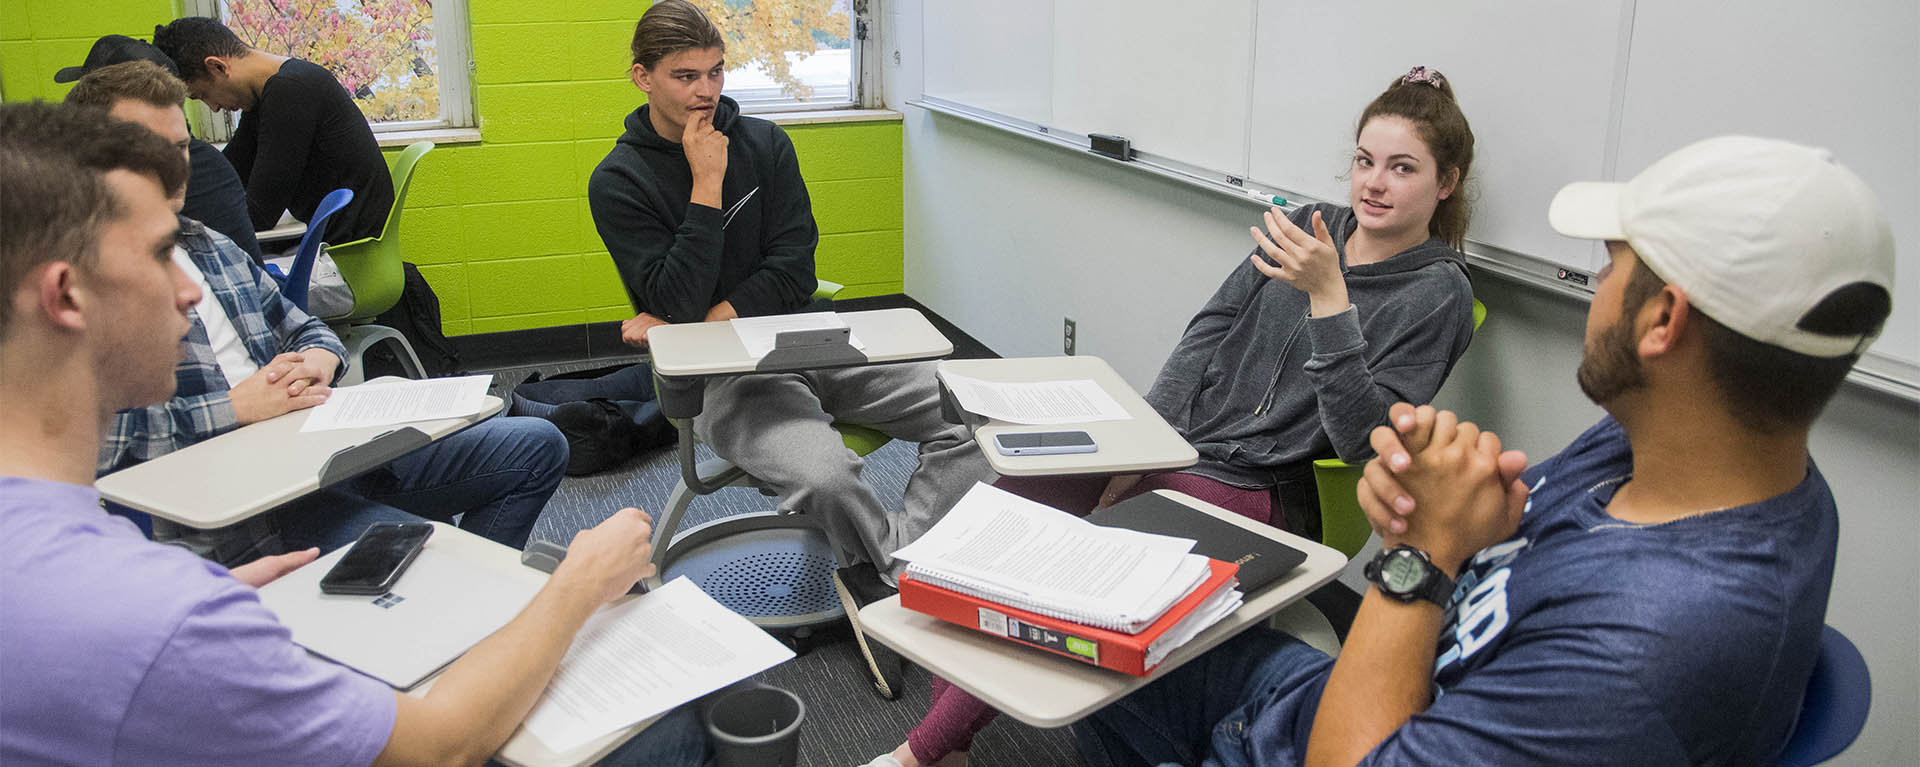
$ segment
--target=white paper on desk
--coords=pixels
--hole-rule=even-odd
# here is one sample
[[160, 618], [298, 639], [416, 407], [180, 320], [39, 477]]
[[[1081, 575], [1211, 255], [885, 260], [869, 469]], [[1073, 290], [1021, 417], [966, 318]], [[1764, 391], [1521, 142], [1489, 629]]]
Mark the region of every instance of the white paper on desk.
[[941, 378], [964, 410], [998, 420], [1022, 424], [1045, 425], [1127, 420], [1133, 417], [1095, 381], [1082, 379], [1030, 382], [995, 382], [943, 372]]
[[[940, 586], [943, 581], [968, 584], [967, 591], [1018, 607], [1089, 623], [1111, 619], [1132, 621], [1159, 616], [1205, 577], [1206, 558], [1189, 554], [1194, 540], [1095, 525], [1072, 515], [985, 484], [976, 484], [932, 529], [893, 555], [911, 562], [907, 573]], [[981, 594], [987, 588], [999, 593]]]
[[314, 409], [302, 428], [302, 432], [399, 424], [407, 422], [470, 416], [482, 411], [491, 375], [473, 375], [458, 377], [371, 383], [334, 389], [326, 401]]
[[[763, 357], [774, 349], [778, 334], [785, 331], [831, 329], [847, 327], [845, 321], [835, 312], [813, 312], [805, 313], [730, 319], [730, 325], [742, 343], [749, 356], [756, 359]], [[849, 344], [856, 349], [865, 348], [858, 338], [849, 332]]]
[[794, 657], [793, 652], [747, 620], [717, 603], [684, 576], [640, 597], [598, 613], [584, 625], [524, 726], [554, 752], [564, 753], [594, 739], [656, 715]]

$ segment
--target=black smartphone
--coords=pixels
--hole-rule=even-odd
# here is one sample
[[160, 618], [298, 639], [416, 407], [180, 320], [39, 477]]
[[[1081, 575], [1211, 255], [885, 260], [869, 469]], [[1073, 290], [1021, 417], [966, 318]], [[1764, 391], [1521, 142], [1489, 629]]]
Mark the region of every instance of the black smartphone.
[[994, 438], [997, 450], [1007, 456], [1083, 453], [1097, 452], [1097, 445], [1085, 431], [1055, 431], [1051, 432], [1021, 432], [996, 434]]
[[389, 591], [417, 556], [434, 530], [429, 523], [379, 523], [371, 525], [319, 582], [322, 593], [341, 595], [380, 595]]

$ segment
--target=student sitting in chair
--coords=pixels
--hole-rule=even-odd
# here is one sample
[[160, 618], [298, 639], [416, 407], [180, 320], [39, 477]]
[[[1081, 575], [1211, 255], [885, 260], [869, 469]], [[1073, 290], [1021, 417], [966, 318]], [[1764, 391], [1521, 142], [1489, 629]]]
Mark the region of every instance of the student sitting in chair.
[[[226, 235], [258, 262], [263, 259], [248, 212], [245, 188], [231, 164], [220, 151], [207, 142], [187, 136], [191, 168], [182, 214]], [[177, 77], [173, 61], [153, 45], [123, 35], [107, 35], [96, 40], [82, 65], [63, 68], [53, 77], [56, 83], [69, 83], [101, 68], [134, 61], [149, 61]], [[177, 100], [172, 104], [155, 104], [154, 109], [179, 105]], [[137, 109], [140, 102], [130, 101], [125, 108]], [[96, 104], [104, 108], [111, 105]]]
[[1660, 160], [1628, 182], [1571, 184], [1554, 199], [1548, 218], [1563, 234], [1606, 241], [1609, 258], [1589, 310], [1578, 384], [1609, 415], [1553, 458], [1530, 468], [1494, 434], [1429, 407], [1393, 406], [1392, 427], [1377, 427], [1359, 499], [1385, 548], [1365, 569], [1372, 583], [1337, 661], [1277, 631], [1250, 631], [1075, 725], [1088, 763], [1264, 765], [1441, 764], [1744, 765], [1773, 764], [1793, 729], [1819, 644], [1835, 555], [1837, 518], [1833, 496], [1808, 453], [1808, 429], [1889, 314], [1895, 249], [1872, 192], [1825, 151], [1775, 141], [1731, 136], [1696, 143]]
[[[684, 0], [663, 0], [643, 14], [633, 36], [631, 78], [649, 100], [627, 117], [625, 134], [589, 178], [589, 201], [595, 223], [638, 313], [622, 328], [625, 342], [642, 347], [650, 330], [660, 325], [796, 312], [811, 303], [817, 231], [793, 146], [784, 132], [771, 122], [741, 115], [737, 103], [723, 94], [725, 38], [702, 11]], [[992, 472], [966, 428], [942, 420], [932, 362], [737, 376], [709, 381], [694, 431], [721, 457], [737, 465], [782, 497], [782, 508], [805, 510], [820, 519], [842, 567], [836, 577], [848, 588], [851, 611], [886, 589], [881, 577], [893, 564], [889, 554], [924, 533], [945, 509], [941, 503]], [[830, 425], [837, 420], [871, 427], [898, 439], [920, 443], [920, 465], [908, 482], [903, 515], [890, 515], [860, 477], [861, 462]]]
[[245, 184], [252, 224], [257, 231], [273, 228], [285, 211], [307, 222], [325, 195], [339, 188], [353, 189], [353, 201], [330, 219], [324, 241], [338, 244], [381, 235], [394, 200], [392, 176], [367, 121], [344, 87], [325, 69], [308, 61], [271, 54], [249, 46], [213, 18], [185, 17], [155, 29], [154, 44], [172, 60], [192, 96], [215, 110], [241, 111], [240, 122], [224, 151]]
[[[1426, 401], [1436, 393], [1472, 337], [1472, 298], [1461, 248], [1470, 216], [1464, 190], [1473, 158], [1474, 136], [1445, 79], [1438, 72], [1417, 68], [1390, 84], [1360, 115], [1352, 157], [1349, 206], [1311, 205], [1285, 216], [1275, 209], [1251, 232], [1258, 249], [1238, 266], [1190, 323], [1145, 399], [1201, 454], [1198, 464], [1186, 470], [1141, 476], [1003, 478], [997, 486], [1064, 510], [1082, 514], [1155, 489], [1177, 490], [1264, 523], [1309, 534], [1311, 461], [1333, 455], [1356, 461], [1371, 455], [1366, 436], [1396, 400]], [[868, 766], [963, 763], [973, 737], [997, 715], [984, 702], [936, 677], [931, 709], [904, 743]]]
[[[173, 211], [188, 171], [182, 153], [146, 129], [73, 106], [0, 105], [0, 342], [0, 499], [0, 584], [0, 655], [6, 662], [6, 684], [0, 687], [0, 764], [321, 765], [481, 764], [505, 742], [535, 703], [579, 629], [594, 610], [651, 573], [648, 517], [630, 508], [575, 537], [562, 564], [521, 614], [446, 668], [428, 693], [415, 697], [305, 652], [259, 601], [254, 589], [313, 559], [309, 550], [225, 569], [176, 549], [147, 542], [127, 522], [105, 515], [91, 481], [101, 431], [117, 410], [142, 407], [170, 395], [181, 337], [199, 329], [190, 316], [204, 291], [171, 257], [181, 223]], [[689, 705], [664, 716], [601, 763], [625, 765], [697, 765], [707, 760], [707, 745]]]
[[[285, 299], [274, 282], [227, 238], [183, 218], [174, 258], [204, 291], [192, 312], [193, 328], [184, 340], [174, 396], [162, 402], [116, 414], [97, 467], [102, 474], [151, 459], [251, 423], [321, 403], [343, 367], [344, 350], [332, 330]], [[284, 512], [245, 523], [245, 530], [196, 537], [197, 547], [219, 562], [239, 562], [286, 546], [331, 548], [353, 540], [367, 524], [414, 515], [445, 521], [461, 515], [462, 527], [517, 549], [525, 544], [537, 516], [558, 485], [566, 458], [565, 441], [552, 425], [535, 418], [495, 418], [473, 426], [343, 484], [338, 490], [297, 502]], [[187, 90], [176, 78], [148, 62], [132, 62], [99, 69], [82, 78], [67, 97], [71, 103], [105, 105], [99, 120], [128, 119], [181, 146], [188, 133], [181, 105]]]

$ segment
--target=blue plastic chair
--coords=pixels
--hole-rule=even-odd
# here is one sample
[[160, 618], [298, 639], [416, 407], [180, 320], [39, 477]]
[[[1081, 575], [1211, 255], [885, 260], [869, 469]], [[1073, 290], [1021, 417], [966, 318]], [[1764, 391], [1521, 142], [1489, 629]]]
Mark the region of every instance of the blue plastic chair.
[[273, 268], [267, 270], [281, 285], [283, 295], [303, 311], [308, 308], [308, 294], [312, 268], [323, 245], [323, 238], [328, 218], [349, 204], [355, 195], [351, 189], [342, 188], [329, 193], [319, 204], [309, 222], [289, 274], [283, 275]]
[[1851, 745], [1864, 727], [1871, 701], [1870, 672], [1861, 653], [1842, 633], [1830, 626], [1825, 625], [1816, 661], [1794, 730], [1780, 758], [1781, 767], [1807, 767], [1824, 762], [1838, 755]]

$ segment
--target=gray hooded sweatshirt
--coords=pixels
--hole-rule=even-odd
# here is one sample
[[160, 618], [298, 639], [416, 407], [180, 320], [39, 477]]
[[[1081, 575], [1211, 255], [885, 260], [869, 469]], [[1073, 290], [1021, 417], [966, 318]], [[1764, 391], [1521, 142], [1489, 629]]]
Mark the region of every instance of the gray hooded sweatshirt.
[[1369, 431], [1386, 422], [1387, 408], [1396, 401], [1428, 403], [1466, 348], [1472, 336], [1472, 292], [1462, 255], [1434, 238], [1377, 263], [1348, 267], [1344, 245], [1357, 228], [1357, 218], [1349, 207], [1322, 204], [1303, 207], [1288, 217], [1311, 232], [1311, 213], [1320, 210], [1338, 250], [1352, 308], [1334, 316], [1311, 319], [1308, 294], [1280, 281], [1266, 277], [1243, 260], [1190, 323], [1145, 399], [1198, 450], [1200, 462], [1188, 471], [1239, 487], [1268, 487], [1302, 475], [1309, 460], [1337, 456], [1350, 462], [1370, 458]]

